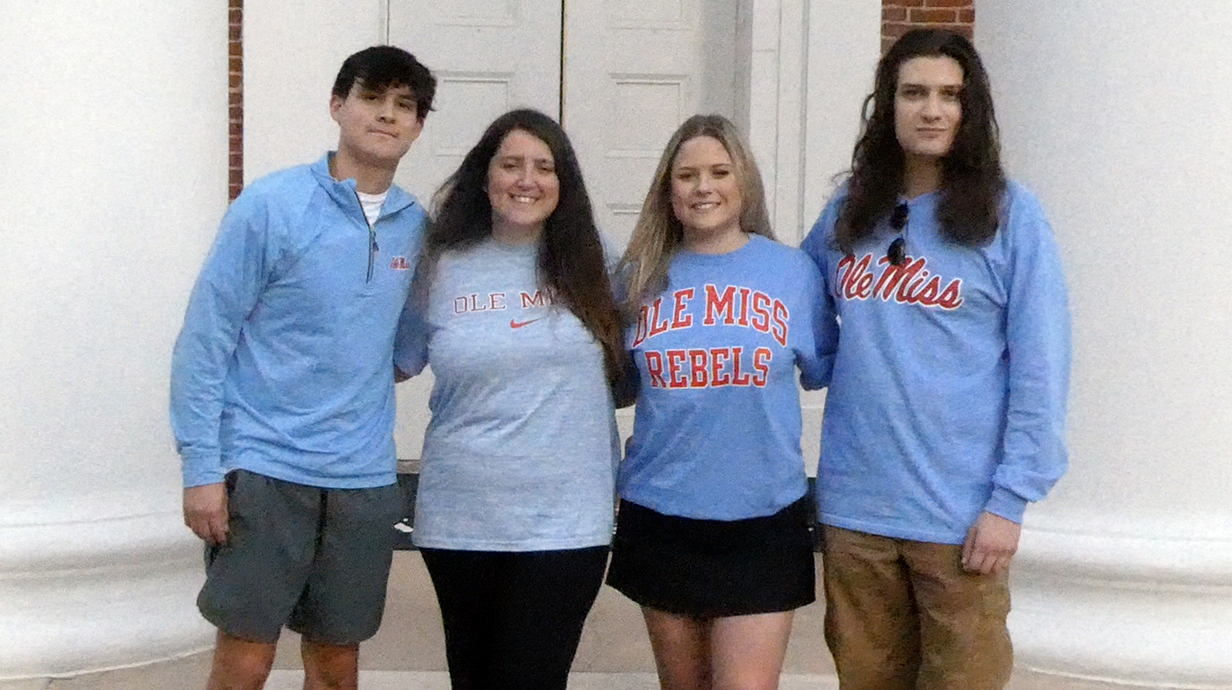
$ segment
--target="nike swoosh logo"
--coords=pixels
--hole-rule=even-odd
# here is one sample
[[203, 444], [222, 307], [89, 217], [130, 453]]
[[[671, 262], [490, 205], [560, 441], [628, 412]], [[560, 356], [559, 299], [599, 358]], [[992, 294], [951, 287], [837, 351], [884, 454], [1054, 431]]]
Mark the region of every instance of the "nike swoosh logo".
[[511, 319], [510, 324], [511, 329], [518, 329], [540, 320], [540, 318], [537, 318], [521, 322]]

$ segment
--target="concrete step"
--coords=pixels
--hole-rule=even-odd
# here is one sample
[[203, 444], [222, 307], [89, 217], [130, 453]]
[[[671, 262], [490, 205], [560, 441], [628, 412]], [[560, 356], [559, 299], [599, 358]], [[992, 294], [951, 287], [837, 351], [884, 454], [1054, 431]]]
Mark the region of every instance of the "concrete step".
[[[450, 690], [448, 674], [444, 672], [400, 671], [360, 671], [359, 683], [360, 690]], [[570, 675], [569, 690], [655, 690], [659, 687], [656, 674], [640, 672], [636, 673], [574, 673]], [[817, 675], [784, 675], [779, 686], [780, 690], [838, 690], [837, 678]], [[303, 677], [301, 672], [283, 670], [272, 672], [265, 690], [298, 690], [302, 688]]]

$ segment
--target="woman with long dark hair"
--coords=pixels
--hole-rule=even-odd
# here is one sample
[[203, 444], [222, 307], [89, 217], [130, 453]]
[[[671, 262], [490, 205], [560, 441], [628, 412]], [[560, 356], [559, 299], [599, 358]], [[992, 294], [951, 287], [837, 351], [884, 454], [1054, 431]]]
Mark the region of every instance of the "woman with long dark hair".
[[1005, 178], [999, 159], [998, 133], [987, 74], [972, 44], [962, 36], [943, 30], [919, 29], [901, 37], [878, 64], [874, 93], [865, 101], [865, 127], [853, 153], [851, 176], [825, 208], [802, 247], [814, 258], [825, 280], [830, 341], [837, 344], [823, 421], [817, 497], [825, 544], [826, 635], [844, 690], [935, 689], [993, 690], [1005, 686], [1013, 664], [1006, 620], [1010, 605], [1006, 571], [1017, 547], [1025, 504], [1042, 498], [1067, 468], [1064, 429], [1070, 350], [1066, 291], [1053, 233], [1032, 193]]
[[664, 151], [618, 274], [631, 322], [625, 341], [632, 355], [638, 397], [634, 428], [619, 475], [620, 509], [608, 583], [642, 606], [662, 689], [776, 688], [795, 609], [814, 601], [815, 582], [806, 478], [800, 445], [801, 414], [796, 372], [807, 387], [818, 387], [827, 377], [827, 359], [818, 353], [815, 330], [821, 307], [821, 278], [805, 253], [774, 241], [757, 165], [732, 123], [718, 115], [698, 115], [681, 125]]
[[435, 379], [422, 457], [413, 538], [421, 550], [441, 606], [451, 680], [455, 689], [564, 689], [586, 616], [600, 588], [612, 533], [614, 470], [619, 454], [609, 383], [619, 376], [624, 359], [621, 320], [610, 290], [604, 254], [575, 154], [562, 128], [543, 113], [517, 109], [496, 119], [436, 195], [434, 221], [427, 236], [396, 358], [398, 369], [411, 376], [430, 363]]

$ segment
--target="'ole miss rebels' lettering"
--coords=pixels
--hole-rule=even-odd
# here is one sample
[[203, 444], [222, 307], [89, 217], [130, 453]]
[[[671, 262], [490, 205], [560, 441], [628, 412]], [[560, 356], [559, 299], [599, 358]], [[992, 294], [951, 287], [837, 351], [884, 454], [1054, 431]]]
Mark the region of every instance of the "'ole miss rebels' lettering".
[[[737, 326], [770, 335], [781, 347], [787, 347], [790, 313], [783, 301], [753, 288], [728, 285], [721, 288], [707, 282], [703, 288], [700, 301], [695, 288], [683, 288], [658, 298], [641, 308], [632, 345], [635, 349], [647, 341], [669, 332], [694, 328], [705, 328], [717, 326]], [[661, 388], [699, 388], [733, 386], [765, 387], [773, 354], [769, 347], [748, 348], [740, 344], [719, 347], [655, 350], [642, 350], [651, 387]], [[665, 299], [670, 307], [664, 310]]]

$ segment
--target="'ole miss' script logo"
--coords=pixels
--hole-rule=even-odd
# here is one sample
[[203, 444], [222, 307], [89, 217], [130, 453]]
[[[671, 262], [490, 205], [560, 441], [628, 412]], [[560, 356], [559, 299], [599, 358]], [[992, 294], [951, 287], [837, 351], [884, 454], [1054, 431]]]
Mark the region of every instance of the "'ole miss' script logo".
[[[706, 284], [700, 299], [695, 288], [680, 289], [642, 306], [633, 343], [634, 349], [661, 334], [678, 330], [720, 325], [744, 327], [769, 336], [782, 347], [787, 346], [789, 329], [789, 311], [783, 302], [760, 291], [738, 286], [726, 286], [720, 291], [715, 285]], [[755, 347], [747, 357], [743, 345], [721, 347], [655, 350], [643, 351], [650, 383], [653, 388], [675, 389], [738, 386], [765, 387], [774, 351], [768, 347]]]
[[838, 297], [848, 300], [860, 300], [879, 299], [886, 302], [892, 301], [902, 304], [913, 304], [925, 307], [952, 310], [959, 308], [963, 303], [961, 279], [952, 279], [943, 288], [941, 277], [927, 271], [927, 258], [909, 258], [900, 266], [890, 265], [888, 257], [882, 257], [876, 264], [883, 269], [879, 277], [869, 270], [874, 256], [870, 253], [857, 260], [855, 254], [848, 254], [838, 264], [836, 276]]

